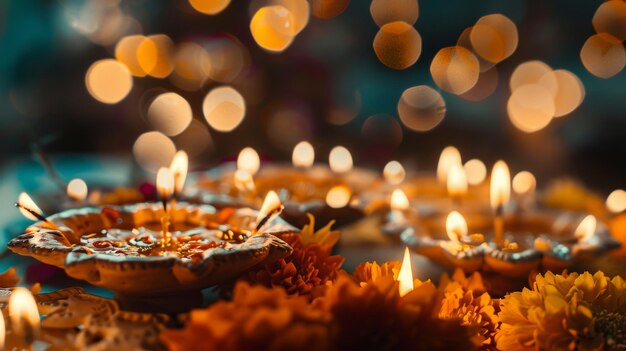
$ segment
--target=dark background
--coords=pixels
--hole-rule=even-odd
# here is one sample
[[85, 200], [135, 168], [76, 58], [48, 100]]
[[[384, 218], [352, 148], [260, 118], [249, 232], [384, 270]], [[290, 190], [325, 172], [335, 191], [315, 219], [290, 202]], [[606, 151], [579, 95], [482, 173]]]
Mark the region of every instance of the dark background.
[[[500, 158], [507, 160], [514, 170], [528, 169], [538, 176], [540, 183], [569, 173], [606, 194], [614, 188], [624, 186], [626, 121], [623, 110], [626, 106], [626, 72], [607, 80], [595, 77], [585, 70], [579, 58], [580, 49], [587, 38], [594, 33], [591, 20], [601, 1], [477, 0], [420, 0], [420, 15], [415, 26], [423, 39], [423, 51], [417, 63], [405, 71], [396, 71], [381, 65], [372, 49], [372, 41], [378, 29], [369, 12], [369, 1], [353, 0], [345, 13], [331, 20], [311, 19], [308, 26], [285, 52], [278, 54], [267, 53], [256, 45], [249, 32], [248, 0], [234, 0], [219, 16], [207, 16], [196, 12], [183, 0], [139, 0], [121, 2], [120, 6], [141, 23], [143, 34], [165, 33], [176, 42], [195, 39], [221, 32], [233, 34], [248, 48], [258, 93], [253, 100], [245, 95], [247, 80], [233, 83], [247, 99], [247, 113], [243, 123], [230, 134], [210, 130], [213, 146], [192, 159], [195, 168], [207, 167], [234, 156], [245, 146], [254, 146], [265, 158], [289, 160], [292, 145], [268, 136], [269, 126], [268, 117], [276, 106], [292, 106], [302, 114], [272, 134], [294, 133], [313, 142], [320, 159], [325, 161], [331, 147], [340, 143], [352, 150], [356, 164], [381, 168], [391, 158], [399, 159], [420, 169], [434, 169], [440, 150], [453, 143], [461, 150], [464, 160], [477, 156], [489, 164]], [[84, 74], [94, 60], [113, 57], [114, 48], [95, 45], [68, 25], [66, 13], [82, 5], [83, 1], [44, 1], [0, 0], [0, 156], [4, 159], [28, 156], [32, 140], [43, 142], [50, 153], [86, 153], [132, 155], [132, 146], [137, 136], [152, 129], [142, 116], [144, 94], [152, 89], [161, 88], [177, 92], [191, 103], [196, 118], [206, 125], [201, 112], [202, 98], [215, 84], [209, 84], [197, 92], [180, 91], [167, 80], [135, 77], [133, 91], [117, 105], [105, 105], [93, 99], [85, 89]], [[509, 17], [518, 25], [519, 46], [512, 56], [499, 65], [500, 80], [498, 90], [483, 102], [473, 103], [442, 91], [447, 107], [446, 118], [437, 128], [427, 133], [415, 133], [403, 127], [401, 140], [382, 123], [383, 127], [363, 130], [363, 123], [372, 115], [388, 115], [378, 120], [397, 119], [396, 104], [403, 90], [412, 86], [424, 84], [434, 87], [428, 68], [433, 57], [440, 48], [454, 45], [460, 33], [483, 15], [499, 12]], [[506, 114], [506, 101], [509, 95], [508, 81], [512, 71], [519, 63], [534, 59], [543, 60], [554, 68], [571, 70], [584, 82], [586, 98], [576, 111], [554, 121], [544, 130], [531, 134], [514, 129]], [[338, 126], [328, 122], [332, 110], [338, 106], [354, 106], [355, 95], [361, 96], [359, 114], [346, 125]]]

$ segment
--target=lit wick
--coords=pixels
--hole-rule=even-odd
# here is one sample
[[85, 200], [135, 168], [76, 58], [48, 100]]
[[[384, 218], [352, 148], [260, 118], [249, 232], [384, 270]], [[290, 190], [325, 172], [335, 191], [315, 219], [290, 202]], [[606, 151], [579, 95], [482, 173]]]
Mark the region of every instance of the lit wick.
[[50, 226], [51, 228], [60, 231], [59, 227], [47, 219], [43, 213], [43, 211], [39, 208], [28, 194], [24, 192], [21, 192], [18, 198], [18, 202], [14, 204], [20, 211], [23, 216], [31, 220], [35, 221], [39, 220], [44, 222]]
[[187, 153], [183, 150], [179, 150], [175, 155], [169, 167], [173, 175], [174, 181], [174, 190], [173, 195], [171, 201], [171, 206], [170, 211], [175, 211], [176, 201], [177, 197], [182, 193], [187, 175], [188, 171], [188, 166], [189, 162]]
[[268, 222], [280, 214], [284, 208], [276, 192], [271, 190], [266, 196], [262, 206], [260, 210], [256, 220], [257, 224], [255, 228], [255, 233], [259, 232]]
[[400, 270], [398, 274], [397, 280], [399, 281], [399, 294], [401, 297], [412, 291], [414, 288], [413, 274], [412, 271], [410, 253], [408, 247], [405, 247], [404, 255]]
[[165, 247], [169, 245], [170, 239], [169, 227], [170, 221], [170, 217], [167, 208], [167, 203], [173, 195], [174, 189], [174, 177], [171, 170], [166, 167], [161, 167], [157, 174], [156, 183], [157, 189], [163, 208], [163, 216], [161, 217], [162, 231], [162, 246]]
[[504, 232], [504, 208], [510, 197], [511, 186], [510, 173], [507, 164], [501, 160], [496, 162], [492, 170], [490, 188], [490, 202], [494, 212], [494, 242], [499, 245], [503, 242]]

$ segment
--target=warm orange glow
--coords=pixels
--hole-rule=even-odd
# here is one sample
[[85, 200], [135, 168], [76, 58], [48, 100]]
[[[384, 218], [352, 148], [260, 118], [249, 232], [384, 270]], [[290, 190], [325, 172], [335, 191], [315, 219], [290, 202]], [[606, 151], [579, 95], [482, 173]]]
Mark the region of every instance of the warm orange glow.
[[582, 47], [580, 54], [581, 60], [586, 69], [592, 74], [601, 78], [609, 78], [617, 74], [622, 71], [626, 64], [626, 52], [621, 40], [607, 33], [600, 33], [589, 37]]
[[0, 311], [0, 350], [4, 350], [5, 349], [6, 331], [6, 327], [4, 319], [4, 316], [1, 310]]
[[234, 179], [233, 181], [236, 188], [240, 191], [251, 191], [255, 189], [255, 184], [252, 176], [247, 170], [237, 169], [234, 174]]
[[487, 170], [485, 164], [481, 160], [477, 159], [471, 159], [464, 164], [464, 169], [466, 174], [467, 182], [471, 185], [478, 185], [482, 183], [485, 179], [487, 175]]
[[313, 147], [310, 143], [306, 141], [302, 141], [295, 146], [292, 153], [292, 162], [295, 167], [309, 168], [313, 165], [315, 157], [315, 152]]
[[500, 160], [495, 163], [491, 172], [490, 195], [490, 203], [492, 208], [496, 209], [505, 205], [510, 200], [511, 182], [510, 172], [508, 166], [504, 161]]
[[247, 171], [250, 175], [256, 174], [260, 168], [260, 159], [258, 153], [254, 149], [250, 147], [245, 147], [247, 148], [242, 149], [239, 154], [237, 160], [237, 169], [243, 170]]
[[79, 178], [75, 178], [70, 181], [67, 185], [66, 192], [69, 198], [75, 201], [84, 201], [88, 194], [88, 187], [84, 180]]
[[467, 236], [468, 232], [468, 226], [466, 221], [464, 217], [457, 211], [453, 211], [448, 214], [446, 221], [446, 231], [448, 236], [450, 240], [455, 242], [459, 242], [461, 238]]
[[221, 33], [218, 37], [212, 38], [205, 42], [204, 47], [208, 56], [209, 62], [202, 65], [206, 75], [211, 79], [218, 82], [232, 82], [241, 77], [242, 73], [246, 71], [250, 62], [249, 53], [246, 47], [235, 37], [225, 33]]
[[269, 2], [273, 5], [277, 5], [282, 6], [291, 12], [293, 16], [293, 23], [294, 29], [296, 34], [301, 32], [305, 28], [309, 21], [310, 13], [310, 6], [307, 0], [272, 0]]
[[9, 316], [8, 316], [11, 323], [11, 328], [14, 333], [25, 339], [24, 341], [29, 344], [32, 343], [39, 332], [40, 326], [40, 317], [36, 302], [33, 296], [29, 290], [24, 288], [18, 287], [13, 290], [9, 298], [8, 307]]
[[185, 90], [192, 91], [200, 89], [204, 84], [211, 71], [211, 58], [204, 48], [193, 42], [184, 42], [178, 45], [174, 58], [174, 74], [169, 77], [173, 83]]
[[176, 194], [180, 194], [182, 191], [184, 186], [188, 171], [189, 158], [186, 152], [181, 150], [175, 154], [169, 167], [173, 175], [174, 179], [174, 190]]
[[434, 129], [443, 119], [446, 112], [446, 107], [445, 102], [439, 92], [425, 85], [407, 88], [402, 94], [399, 100], [397, 108], [401, 122], [409, 129], [420, 132], [424, 132]]
[[440, 88], [448, 92], [459, 95], [469, 91], [478, 81], [480, 70], [479, 62], [475, 55], [467, 49], [461, 46], [450, 47], [442, 48], [435, 56], [432, 61], [430, 67], [430, 72], [433, 79]]
[[156, 64], [156, 56], [157, 52], [156, 45], [149, 39], [142, 35], [131, 35], [123, 38], [118, 42], [115, 48], [115, 58], [126, 66], [132, 75], [138, 77], [144, 77], [149, 71], [153, 69]]
[[500, 62], [510, 56], [516, 50], [518, 43], [518, 34], [516, 26], [510, 19], [500, 14], [490, 14], [480, 18], [473, 27], [470, 36], [471, 43], [473, 48], [476, 53], [486, 60], [495, 63]]
[[245, 101], [239, 92], [231, 87], [225, 86], [216, 88], [210, 91], [204, 99], [202, 107], [203, 113], [209, 125], [220, 132], [227, 132], [231, 131], [241, 124], [244, 118], [246, 110]]
[[443, 184], [447, 184], [447, 179], [450, 169], [453, 165], [457, 165], [462, 164], [461, 157], [459, 150], [453, 146], [448, 146], [442, 150], [438, 163], [437, 170], [437, 180]]
[[414, 25], [416, 23], [419, 13], [419, 6], [417, 0], [372, 0], [370, 7], [370, 13], [376, 24], [380, 27], [388, 23], [396, 21], [403, 21], [410, 25]]
[[167, 200], [171, 198], [174, 191], [174, 176], [170, 168], [165, 167], [161, 167], [157, 173], [156, 182], [156, 186], [160, 199]]
[[610, 193], [606, 200], [606, 204], [607, 208], [610, 212], [617, 213], [622, 212], [626, 210], [626, 191], [621, 189], [617, 189]]
[[194, 9], [199, 12], [204, 14], [211, 15], [215, 15], [221, 12], [230, 4], [231, 0], [189, 0], [189, 2]]
[[408, 247], [405, 247], [404, 255], [402, 263], [400, 270], [398, 274], [399, 288], [399, 292], [400, 296], [403, 296], [410, 292], [414, 289], [413, 273], [412, 270], [410, 253]]
[[550, 122], [554, 116], [555, 110], [553, 95], [550, 91], [543, 86], [538, 84], [527, 84], [516, 89], [512, 94], [507, 103], [507, 110], [510, 120], [514, 126], [524, 132], [531, 133], [538, 131], [546, 127]]
[[380, 62], [389, 67], [398, 70], [403, 70], [413, 65], [418, 59], [421, 54], [422, 48], [422, 41], [421, 37], [415, 28], [405, 22], [399, 21], [395, 21], [382, 26], [374, 38], [373, 45], [374, 51]]
[[276, 192], [274, 191], [269, 191], [266, 196], [257, 216], [256, 223], [260, 223], [262, 219], [275, 211], [281, 206], [281, 202]]
[[458, 37], [456, 45], [463, 47], [470, 51], [475, 55], [479, 62], [481, 72], [485, 72], [492, 69], [497, 64], [486, 60], [476, 53], [472, 46], [471, 39], [471, 34], [474, 27], [471, 26], [464, 29], [462, 33]]
[[[581, 80], [572, 72], [565, 70], [557, 70], [553, 72], [557, 82], [557, 89], [554, 95], [555, 117], [560, 117], [568, 114], [577, 108], [583, 101], [585, 94], [585, 89]], [[543, 82], [543, 77], [540, 81]]]
[[342, 146], [335, 146], [331, 151], [329, 155], [329, 165], [332, 171], [338, 173], [343, 173], [347, 172], [351, 170], [353, 166], [353, 160], [351, 154], [348, 149]]
[[[139, 61], [141, 68], [149, 75], [156, 78], [164, 78], [170, 75], [174, 69], [174, 56], [175, 46], [171, 38], [163, 34], [157, 34], [146, 37], [149, 39], [145, 41], [139, 46], [138, 50], [141, 58]], [[152, 44], [156, 50], [154, 54], [153, 63], [150, 62], [149, 53], [142, 53], [150, 50], [150, 43]]]
[[330, 19], [338, 16], [345, 11], [349, 4], [351, 0], [311, 0], [311, 11], [314, 16], [321, 19]]
[[475, 85], [471, 89], [460, 95], [463, 99], [476, 102], [481, 101], [490, 96], [494, 93], [498, 86], [499, 76], [498, 69], [497, 67], [493, 67], [489, 69], [481, 72]]
[[468, 183], [465, 171], [463, 167], [460, 163], [456, 164], [455, 162], [449, 169], [447, 180], [447, 188], [448, 194], [452, 197], [457, 197], [466, 195], [468, 188]]
[[512, 188], [514, 192], [521, 195], [529, 193], [534, 191], [536, 187], [536, 180], [535, 176], [531, 173], [527, 171], [521, 171], [514, 176], [512, 182]]
[[123, 64], [113, 59], [105, 59], [94, 62], [89, 68], [85, 77], [85, 84], [90, 95], [95, 99], [103, 103], [110, 104], [116, 104], [126, 97], [132, 88], [133, 82], [131, 75], [127, 67]]
[[394, 160], [387, 163], [383, 169], [383, 173], [385, 180], [389, 183], [393, 185], [397, 185], [403, 182], [405, 178], [406, 173], [404, 168], [400, 162]]
[[189, 125], [193, 119], [193, 115], [191, 107], [187, 100], [177, 93], [170, 92], [161, 94], [154, 99], [150, 105], [147, 112], [147, 118], [150, 124], [157, 130], [169, 136], [175, 136], [183, 132]]
[[352, 194], [350, 189], [346, 186], [342, 185], [338, 185], [331, 188], [328, 192], [326, 196], [326, 202], [329, 207], [334, 208], [342, 208], [348, 205]]
[[582, 242], [586, 241], [592, 237], [595, 233], [597, 225], [597, 220], [595, 216], [591, 215], [587, 215], [579, 224], [575, 231], [575, 236], [578, 241]]
[[399, 189], [395, 189], [392, 193], [390, 202], [390, 206], [392, 210], [396, 210], [401, 211], [406, 210], [409, 208], [410, 204], [409, 200], [403, 190]]
[[133, 146], [133, 153], [135, 158], [141, 167], [152, 172], [156, 172], [161, 167], [169, 165], [176, 152], [176, 147], [171, 139], [159, 132], [147, 132], [138, 137]]
[[28, 211], [24, 209], [25, 207], [31, 211], [43, 216], [43, 212], [36, 204], [28, 194], [24, 192], [21, 192], [18, 198], [18, 203], [19, 207], [18, 208], [21, 214], [25, 217], [31, 220], [36, 221], [40, 219], [38, 218]]
[[622, 1], [611, 0], [603, 2], [597, 9], [592, 21], [594, 29], [598, 33], [608, 33], [621, 40], [626, 40], [626, 3]]
[[295, 22], [293, 15], [288, 9], [283, 6], [276, 5], [272, 6], [266, 6], [259, 9], [254, 15], [250, 23], [250, 28], [253, 38], [260, 47], [272, 52], [281, 52], [288, 48], [296, 35]]
[[542, 61], [536, 60], [527, 61], [520, 64], [516, 67], [511, 76], [509, 84], [512, 93], [513, 92], [524, 85], [531, 84], [537, 84], [541, 85], [552, 93], [556, 93], [558, 83], [555, 75], [551, 67]]

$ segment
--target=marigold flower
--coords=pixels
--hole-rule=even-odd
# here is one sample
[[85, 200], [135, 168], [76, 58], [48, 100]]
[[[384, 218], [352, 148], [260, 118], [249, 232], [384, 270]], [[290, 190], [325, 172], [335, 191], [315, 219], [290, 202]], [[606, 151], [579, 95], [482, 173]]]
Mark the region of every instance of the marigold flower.
[[362, 262], [356, 267], [353, 275], [357, 282], [362, 286], [366, 285], [368, 281], [375, 281], [383, 277], [391, 277], [396, 281], [401, 267], [401, 262], [397, 261], [388, 261], [379, 266], [377, 262]]

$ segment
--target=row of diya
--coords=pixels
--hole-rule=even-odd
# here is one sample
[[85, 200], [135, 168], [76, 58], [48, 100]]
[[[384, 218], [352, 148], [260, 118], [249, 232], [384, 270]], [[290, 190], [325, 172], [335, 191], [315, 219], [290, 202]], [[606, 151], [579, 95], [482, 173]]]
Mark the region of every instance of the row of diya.
[[[372, 171], [352, 167], [352, 157], [347, 149], [339, 146], [331, 151], [328, 166], [315, 164], [313, 146], [302, 142], [294, 150], [293, 165], [261, 165], [258, 155], [248, 147], [241, 152], [236, 164], [190, 175], [190, 183], [186, 188], [188, 163], [186, 153], [178, 152], [171, 165], [158, 170], [156, 185], [161, 202], [144, 202], [115, 206], [87, 206], [69, 209], [47, 218], [27, 194], [21, 194], [17, 205], [25, 216], [38, 222], [9, 242], [12, 251], [64, 269], [71, 276], [114, 291], [124, 308], [149, 310], [153, 307], [172, 305], [171, 295], [176, 295], [176, 303], [197, 305], [201, 289], [235, 277], [255, 265], [270, 262], [289, 255], [292, 248], [273, 234], [299, 231], [308, 212], [314, 214], [319, 224], [334, 219], [342, 228], [344, 245], [349, 245], [348, 237], [366, 241], [375, 236], [380, 242], [401, 240], [414, 251], [448, 267], [459, 267], [467, 271], [495, 272], [505, 277], [522, 278], [535, 270], [559, 270], [595, 257], [617, 245], [602, 222], [589, 215], [523, 204], [531, 191], [511, 202], [511, 177], [506, 163], [498, 161], [493, 168], [489, 183], [483, 180], [470, 187], [467, 174], [456, 149], [447, 147], [442, 153], [436, 175], [420, 175], [404, 180], [404, 170], [397, 162], [386, 166], [384, 179]], [[84, 201], [88, 192], [84, 182], [70, 182], [70, 193], [76, 202]], [[186, 306], [172, 306], [174, 311]]]

